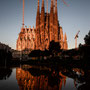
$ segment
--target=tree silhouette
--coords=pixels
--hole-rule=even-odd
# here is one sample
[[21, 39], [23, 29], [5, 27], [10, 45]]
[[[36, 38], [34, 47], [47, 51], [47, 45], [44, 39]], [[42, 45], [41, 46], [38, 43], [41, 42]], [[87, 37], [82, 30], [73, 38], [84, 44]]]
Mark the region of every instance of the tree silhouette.
[[0, 68], [0, 80], [4, 80], [8, 79], [11, 75], [12, 71], [10, 68]]
[[31, 53], [27, 56], [32, 57], [40, 57], [42, 53], [42, 51], [40, 50], [35, 50], [31, 51]]
[[85, 36], [84, 40], [86, 45], [90, 45], [90, 29], [88, 35]]
[[59, 42], [55, 42], [53, 39], [50, 43], [49, 48], [49, 50], [52, 54], [57, 55], [57, 54], [60, 50], [61, 46], [60, 46]]

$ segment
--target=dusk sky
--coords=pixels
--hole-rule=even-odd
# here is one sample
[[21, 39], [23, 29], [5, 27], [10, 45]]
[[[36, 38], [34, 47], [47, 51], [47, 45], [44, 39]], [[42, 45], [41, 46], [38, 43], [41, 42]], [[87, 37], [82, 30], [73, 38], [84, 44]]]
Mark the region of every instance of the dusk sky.
[[[90, 0], [65, 0], [65, 1], [68, 5], [67, 7], [63, 2], [63, 0], [57, 0], [58, 2], [58, 18], [59, 22], [63, 29], [64, 34], [66, 31], [67, 36], [68, 46], [70, 48], [74, 48], [75, 46], [75, 38], [74, 40], [75, 35], [78, 31], [79, 29], [80, 31], [78, 40], [78, 44], [80, 43], [84, 44], [84, 40], [83, 40], [86, 34], [88, 34], [88, 33], [90, 29]], [[16, 41], [18, 37], [18, 35], [21, 29], [22, 25], [22, 0], [0, 0], [0, 42], [3, 43], [7, 44], [8, 45], [14, 49], [16, 49]], [[33, 27], [34, 26], [35, 28], [36, 20], [37, 5], [37, 1], [39, 0], [25, 0], [25, 24], [28, 28], [29, 26]], [[49, 7], [48, 5], [49, 10], [47, 11], [50, 11], [50, 6], [51, 0], [47, 0], [49, 1]], [[45, 12], [46, 10], [46, 0], [44, 0], [45, 2]], [[40, 0], [40, 5], [41, 7], [42, 0]]]

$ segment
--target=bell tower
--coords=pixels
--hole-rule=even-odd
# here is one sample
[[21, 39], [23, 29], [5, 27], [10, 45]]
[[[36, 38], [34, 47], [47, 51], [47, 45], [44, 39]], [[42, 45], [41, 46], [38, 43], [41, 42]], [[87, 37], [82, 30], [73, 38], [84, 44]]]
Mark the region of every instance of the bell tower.
[[41, 15], [40, 20], [40, 29], [41, 41], [41, 49], [44, 50], [45, 48], [45, 11], [44, 4], [44, 0], [42, 0]]
[[59, 30], [58, 25], [58, 18], [57, 5], [57, 0], [55, 0], [55, 13], [54, 24], [55, 24], [54, 28], [55, 38], [55, 42], [58, 42], [59, 38], [58, 33], [58, 28]]
[[40, 7], [39, 2], [40, 4], [39, 0], [38, 1], [37, 11], [36, 22], [36, 39], [35, 44], [36, 42], [35, 46], [36, 44], [36, 49], [39, 49], [40, 45]]
[[50, 43], [53, 39], [54, 41], [55, 36], [54, 38], [54, 27], [53, 29], [54, 21], [54, 9], [53, 0], [51, 0], [51, 4], [50, 13], [50, 30], [49, 34], [50, 38]]

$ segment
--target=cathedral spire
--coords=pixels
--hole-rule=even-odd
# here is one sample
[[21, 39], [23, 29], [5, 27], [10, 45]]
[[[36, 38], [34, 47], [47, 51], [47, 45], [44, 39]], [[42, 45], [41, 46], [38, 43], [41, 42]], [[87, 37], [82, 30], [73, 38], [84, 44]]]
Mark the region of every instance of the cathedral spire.
[[45, 15], [44, 6], [44, 0], [42, 0], [42, 4], [41, 11], [41, 23], [44, 23], [44, 13]]
[[42, 0], [42, 7], [44, 7], [44, 0]]
[[66, 33], [65, 31], [64, 40], [65, 41], [67, 41], [67, 38]]
[[40, 4], [39, 0], [38, 1], [37, 11], [36, 22], [36, 38], [35, 45], [36, 49], [39, 49], [40, 41], [40, 7], [39, 2]]
[[40, 11], [39, 0], [38, 1], [37, 11], [36, 22], [36, 28], [40, 23]]
[[63, 31], [61, 26], [60, 29], [60, 40], [63, 41]]
[[53, 8], [53, 0], [51, 0], [51, 8]]
[[50, 22], [53, 23], [54, 13], [54, 6], [53, 8], [54, 4], [53, 6], [53, 0], [51, 0], [51, 4], [50, 13]]
[[61, 48], [62, 50], [63, 48], [63, 30], [61, 26], [60, 28], [59, 37]]
[[64, 49], [68, 50], [66, 49], [68, 49], [67, 38], [66, 34], [65, 32], [64, 39]]
[[55, 25], [59, 26], [58, 25], [58, 17], [57, 6], [57, 0], [55, 0]]
[[55, 12], [57, 12], [57, 0], [55, 0]]
[[39, 0], [38, 1], [38, 6], [37, 10], [39, 11], [39, 6], [40, 8], [39, 4]]

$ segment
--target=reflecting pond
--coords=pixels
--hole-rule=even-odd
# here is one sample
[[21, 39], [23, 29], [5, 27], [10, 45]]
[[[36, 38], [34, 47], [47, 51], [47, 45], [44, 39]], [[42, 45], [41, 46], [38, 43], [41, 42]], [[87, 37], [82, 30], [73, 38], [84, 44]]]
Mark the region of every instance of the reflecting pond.
[[69, 68], [67, 67], [68, 68], [59, 67], [61, 66], [54, 68], [56, 67], [52, 68], [54, 67], [51, 68], [43, 66], [37, 66], [23, 65], [19, 66], [21, 67], [8, 68], [4, 67], [0, 68], [0, 90], [89, 90], [90, 82], [90, 70], [84, 70], [77, 68]]

